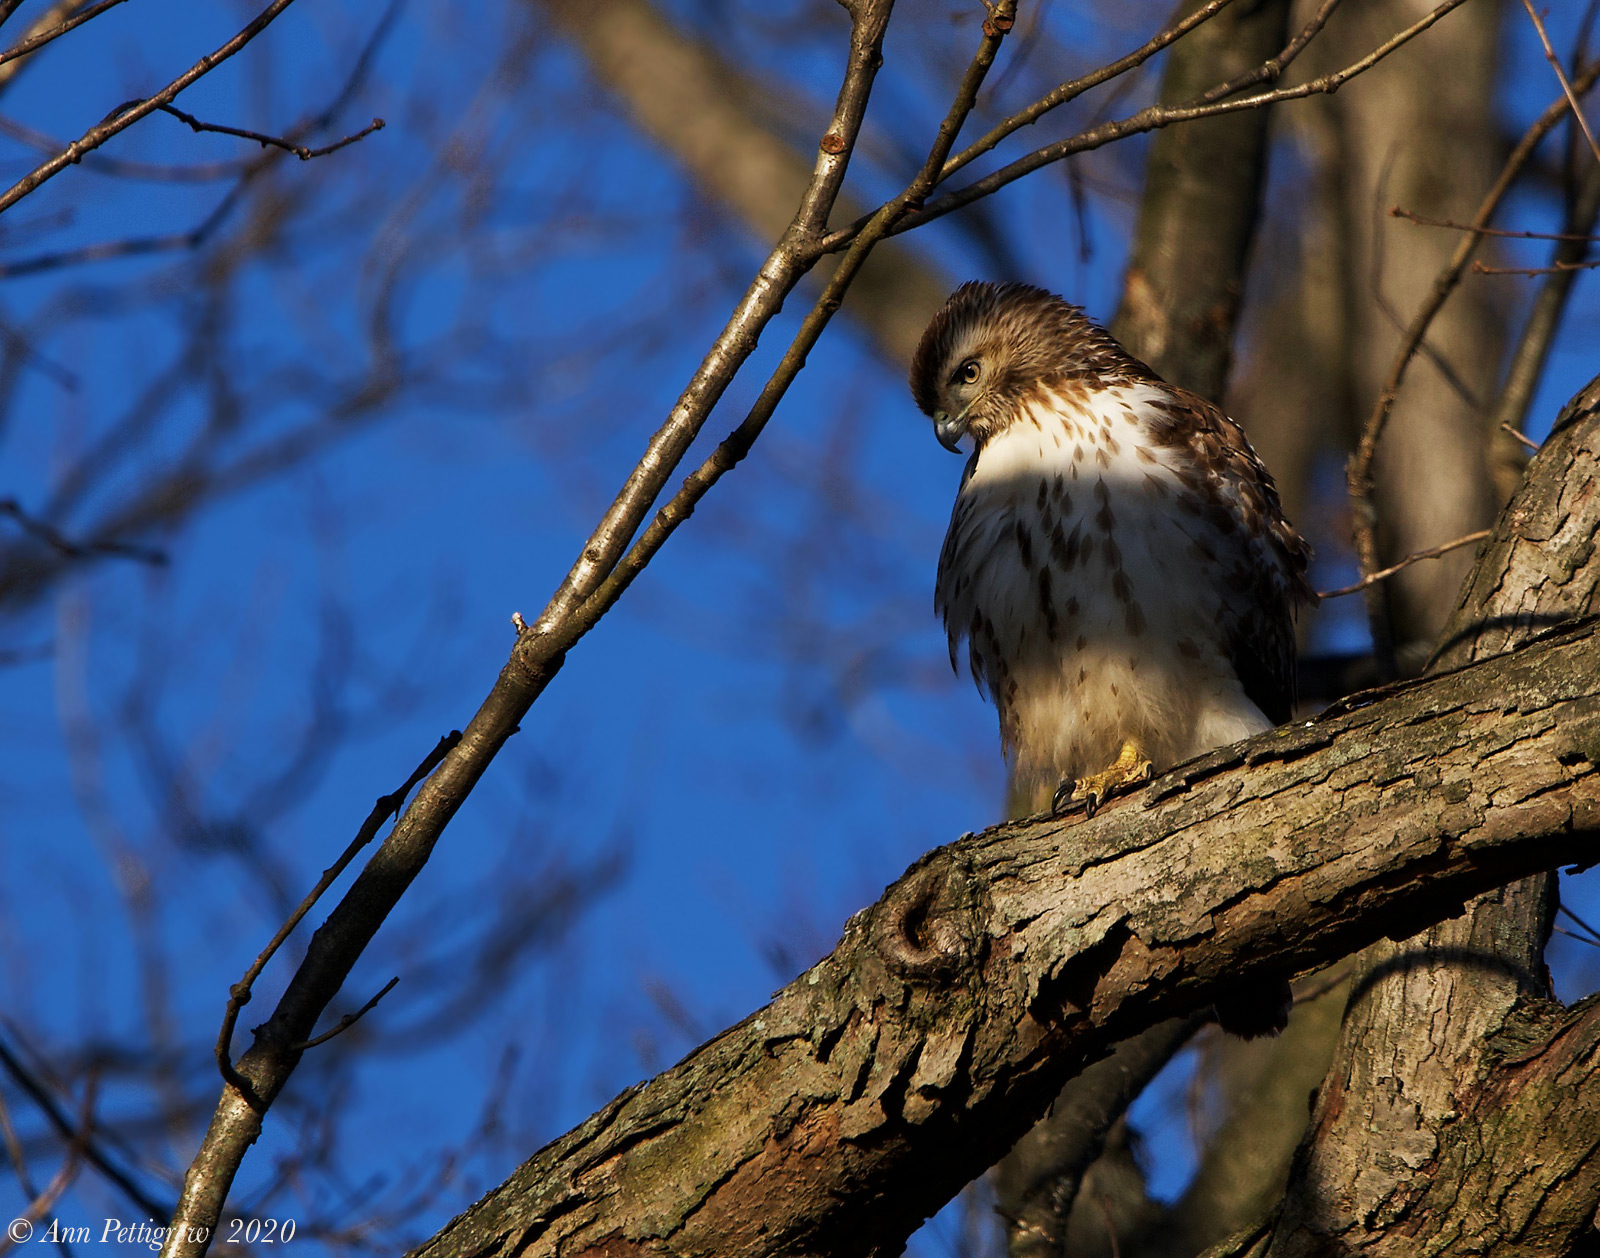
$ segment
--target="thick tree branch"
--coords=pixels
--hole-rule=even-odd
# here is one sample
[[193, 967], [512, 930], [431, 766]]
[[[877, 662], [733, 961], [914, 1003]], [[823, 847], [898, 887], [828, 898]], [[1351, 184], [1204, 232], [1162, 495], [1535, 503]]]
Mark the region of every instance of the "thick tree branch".
[[995, 828], [930, 853], [847, 927], [841, 945], [758, 1012], [548, 1147], [417, 1253], [427, 1258], [463, 1254], [888, 1252], [1022, 1133], [1070, 1074], [1143, 1026], [1194, 1010], [1236, 984], [1310, 970], [1386, 934], [1408, 934], [1488, 887], [1593, 851], [1600, 818], [1600, 711], [1592, 702], [1600, 639], [1590, 623], [1515, 654], [1382, 697], [1347, 714], [1285, 728], [1187, 764], [1092, 821], [1040, 819]]

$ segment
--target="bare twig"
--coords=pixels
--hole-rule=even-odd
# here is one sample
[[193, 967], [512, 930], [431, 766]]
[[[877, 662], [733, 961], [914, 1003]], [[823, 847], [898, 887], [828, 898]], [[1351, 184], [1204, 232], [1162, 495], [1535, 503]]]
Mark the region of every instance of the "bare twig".
[[295, 143], [287, 139], [245, 129], [205, 122], [171, 105], [164, 104], [157, 107], [162, 111], [178, 119], [197, 133], [209, 132], [229, 135], [254, 141], [265, 147], [274, 147], [294, 154], [303, 161], [327, 155], [355, 143], [384, 128], [385, 120], [375, 117], [367, 126], [330, 144], [315, 148]]
[[[373, 839], [385, 820], [398, 815], [412, 789], [437, 768], [448, 752], [461, 741], [460, 731], [452, 731], [438, 742], [397, 791], [378, 798], [356, 836], [336, 861], [326, 869], [316, 884], [285, 921], [238, 982], [232, 986], [214, 1051], [215, 1059], [224, 1078], [246, 1098], [260, 1101], [250, 1083], [237, 1072], [232, 1063], [231, 1042], [239, 1013], [252, 997], [253, 984], [279, 949], [310, 910], [360, 851]], [[389, 991], [387, 986], [367, 1007]], [[301, 1042], [295, 1051], [303, 1050], [310, 1042]]]
[[1549, 928], [1555, 933], [1572, 938], [1590, 947], [1600, 948], [1600, 941], [1583, 934], [1569, 930], [1559, 925], [1555, 925]]
[[399, 977], [395, 976], [378, 992], [362, 1006], [352, 1013], [344, 1015], [334, 1027], [315, 1037], [290, 1046], [291, 1051], [304, 1051], [323, 1044], [342, 1033], [354, 1025], [397, 985]]
[[62, 1108], [47, 1086], [10, 1049], [4, 1042], [0, 1040], [0, 1064], [21, 1090], [31, 1098], [60, 1137], [70, 1144], [81, 1144], [83, 1158], [107, 1180], [114, 1185], [135, 1205], [152, 1217], [167, 1217], [171, 1207], [153, 1199], [124, 1171], [112, 1162], [81, 1124], [76, 1124]]
[[1531, 451], [1536, 453], [1540, 448], [1539, 444], [1508, 423], [1501, 423], [1499, 427]]
[[125, 0], [102, 0], [47, 30], [29, 36], [0, 55], [0, 65], [24, 56], [95, 18]]
[[[1237, 80], [1221, 84], [1186, 105], [1153, 105], [1121, 120], [1095, 126], [1040, 149], [960, 189], [933, 200], [915, 214], [904, 217], [889, 234], [894, 235], [913, 230], [990, 195], [1039, 168], [1079, 152], [1093, 150], [1129, 136], [1185, 122], [1335, 92], [1426, 31], [1466, 0], [1447, 0], [1355, 62], [1301, 84], [1245, 96], [1218, 97], [1236, 91]], [[861, 220], [827, 235], [821, 247], [830, 252], [844, 249], [868, 220]], [[1304, 31], [1271, 65], [1286, 66], [1285, 56], [1303, 46]], [[1324, 18], [1332, 3], [1326, 0], [1313, 23]]]
[[1571, 262], [1559, 260], [1547, 266], [1522, 268], [1489, 266], [1479, 261], [1474, 261], [1471, 268], [1474, 273], [1485, 275], [1517, 275], [1530, 276], [1549, 275], [1574, 272], [1600, 267], [1600, 258], [1576, 262]]
[[[1503, 385], [1490, 422], [1519, 436], [1557, 335], [1578, 272], [1556, 269], [1547, 275], [1534, 296], [1518, 341], [1510, 357]], [[1551, 252], [1551, 266], [1586, 259], [1600, 212], [1600, 165], [1578, 161], [1580, 148], [1575, 142], [1567, 147], [1564, 227]], [[1502, 492], [1520, 472], [1514, 452], [1502, 448], [1495, 459]], [[1591, 3], [1586, 20], [1593, 17], [1598, 9]]]
[[[36, 14], [28, 25], [23, 38], [28, 39], [52, 29], [61, 22], [86, 6], [86, 0], [52, 0], [44, 10]], [[0, 65], [0, 92], [5, 91], [31, 62], [29, 57], [21, 57]]]
[[[1520, 138], [1477, 210], [1467, 232], [1405, 332], [1346, 470], [1351, 507], [1354, 550], [1363, 577], [1378, 571], [1376, 519], [1372, 498], [1374, 488], [1373, 459], [1406, 374], [1434, 319], [1458, 283], [1486, 229], [1505, 196], [1544, 138], [1567, 112], [1565, 97], [1549, 105]], [[1381, 677], [1386, 681], [1394, 675], [1395, 663], [1387, 629], [1387, 605], [1380, 585], [1376, 581], [1362, 588], [1368, 589], [1367, 611]], [[1578, 77], [1585, 91], [1600, 75], [1600, 62], [1594, 63]]]
[[1559, 81], [1572, 112], [1597, 162], [1600, 162], [1600, 146], [1582, 110], [1578, 93], [1569, 79], [1552, 45], [1542, 20], [1529, 0], [1521, 0], [1535, 28], [1547, 59]]
[[1464, 546], [1478, 542], [1489, 536], [1492, 530], [1482, 529], [1437, 546], [1411, 553], [1393, 565], [1365, 576], [1354, 584], [1317, 594], [1319, 599], [1332, 599], [1358, 592], [1403, 570], [1418, 561], [1440, 557]]
[[1447, 219], [1435, 218], [1404, 209], [1393, 205], [1388, 212], [1390, 217], [1401, 218], [1423, 226], [1431, 226], [1475, 233], [1481, 236], [1503, 238], [1600, 243], [1600, 236], [1571, 233], [1544, 233], [1531, 231], [1480, 227]]
[[0, 212], [5, 211], [49, 180], [134, 123], [176, 98], [180, 93], [238, 52], [264, 30], [291, 4], [294, 0], [274, 0], [236, 34], [214, 51], [204, 56], [155, 95], [109, 118], [87, 131], [58, 154], [40, 165], [0, 195]]
[[65, 557], [72, 559], [83, 559], [105, 557], [123, 558], [155, 566], [164, 566], [170, 561], [165, 553], [157, 549], [117, 541], [74, 542], [51, 525], [27, 513], [15, 498], [0, 499], [0, 515], [10, 518], [25, 532]]
[[[6, 1236], [0, 1242], [0, 1256], [26, 1241], [33, 1226], [43, 1219], [76, 1179], [92, 1135], [94, 1106], [98, 1088], [98, 1076], [92, 1072], [87, 1079], [76, 1134], [68, 1143], [66, 1156], [56, 1174], [42, 1192], [37, 1193], [18, 1219], [8, 1227]], [[58, 1249], [67, 1254], [65, 1244], [58, 1241]]]
[[1233, 0], [1209, 0], [1179, 21], [1161, 31], [1134, 51], [1083, 76], [1063, 83], [1033, 103], [1002, 121], [983, 136], [946, 161], [939, 175], [939, 183], [944, 181], [977, 158], [992, 150], [1005, 138], [1086, 92], [1137, 67], [1230, 4]]

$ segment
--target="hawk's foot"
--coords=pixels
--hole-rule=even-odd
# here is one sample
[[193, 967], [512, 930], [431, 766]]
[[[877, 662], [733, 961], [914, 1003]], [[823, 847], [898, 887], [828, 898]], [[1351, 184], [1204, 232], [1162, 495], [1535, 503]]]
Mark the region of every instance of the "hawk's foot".
[[1138, 744], [1130, 740], [1123, 743], [1117, 760], [1106, 770], [1074, 780], [1063, 781], [1052, 800], [1052, 811], [1059, 812], [1069, 803], [1083, 803], [1086, 816], [1091, 818], [1102, 804], [1114, 794], [1147, 781], [1153, 776], [1153, 766]]

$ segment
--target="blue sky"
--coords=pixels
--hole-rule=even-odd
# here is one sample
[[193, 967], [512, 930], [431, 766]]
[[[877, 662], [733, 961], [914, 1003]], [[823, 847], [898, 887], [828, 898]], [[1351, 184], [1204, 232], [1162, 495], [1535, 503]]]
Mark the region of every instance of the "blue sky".
[[[385, 116], [387, 129], [335, 157], [277, 168], [278, 212], [232, 219], [204, 255], [122, 260], [5, 283], [0, 320], [37, 339], [0, 434], [0, 494], [40, 508], [68, 468], [186, 349], [190, 326], [227, 327], [226, 380], [187, 388], [139, 430], [139, 452], [96, 487], [62, 524], [83, 527], [179, 455], [230, 389], [251, 421], [217, 442], [240, 451], [312, 420], [331, 435], [318, 456], [217, 502], [157, 541], [170, 566], [101, 563], [0, 627], [0, 648], [48, 645], [48, 655], [0, 671], [0, 1029], [51, 1056], [84, 1044], [151, 1043], [142, 938], [165, 957], [166, 1009], [186, 1077], [203, 1077], [226, 992], [294, 899], [442, 732], [465, 722], [507, 655], [512, 611], [537, 612], [759, 259], [760, 249], [582, 83], [580, 62], [518, 9], [411, 2], [332, 136]], [[245, 1166], [235, 1202], [250, 1203], [306, 1128], [294, 1115], [335, 1107], [344, 1116], [329, 1178], [279, 1197], [282, 1216], [336, 1216], [335, 1182], [362, 1204], [400, 1203], [437, 1175], [438, 1151], [472, 1139], [490, 1095], [502, 1117], [408, 1229], [428, 1233], [546, 1140], [752, 1008], [835, 940], [841, 924], [924, 850], [996, 817], [1002, 782], [991, 713], [965, 680], [949, 677], [927, 589], [960, 465], [932, 441], [899, 380], [841, 319], [789, 395], [759, 447], [578, 650], [448, 832], [428, 870], [357, 970], [334, 1012], [356, 1007], [395, 974], [401, 985], [360, 1027], [308, 1060]], [[58, 137], [76, 135], [119, 102], [148, 92], [232, 32], [243, 8], [124, 5], [49, 52], [0, 103], [3, 115]], [[280, 133], [330, 100], [384, 7], [297, 4], [263, 39], [179, 102], [200, 116]], [[0, 236], [0, 260], [200, 222], [229, 186], [122, 178], [84, 166], [13, 209]], [[1039, 278], [1108, 318], [1117, 292], [1128, 214], [1113, 201], [1092, 201], [1093, 262], [1074, 269], [1058, 244], [1066, 182], [1049, 172], [1000, 196], [989, 211]], [[880, 100], [885, 131], [927, 133], [948, 76], [928, 36], [958, 5], [907, 5], [917, 36], [893, 42]], [[153, 117], [106, 148], [106, 156], [151, 163], [231, 162], [255, 156], [251, 146]], [[811, 107], [830, 94], [843, 19], [780, 46], [740, 33]], [[371, 314], [387, 292], [386, 329], [413, 375], [369, 418], [339, 426], [327, 406], [372, 370]], [[1585, 281], [1534, 408], [1535, 430], [1592, 374], [1596, 307]], [[1555, 92], [1527, 29], [1508, 27], [1508, 117], [1524, 121]], [[734, 424], [800, 316], [795, 301], [707, 428], [712, 441]], [[1188, 1165], [1185, 1133], [1145, 1106], [1158, 1187], [1172, 1192]], [[1052, 18], [1090, 52], [1129, 45], [1156, 17], [1116, 26], [1066, 11]], [[153, 1158], [182, 1167], [191, 1147], [183, 1132], [146, 1133], [124, 1159], [163, 1197]], [[922, 246], [957, 279], [983, 268], [982, 250], [949, 219]], [[545, 941], [497, 961], [470, 948], [480, 923], [499, 914]], [[201, 275], [251, 230], [265, 240], [212, 312]], [[102, 1183], [86, 1178], [57, 1209], [64, 1223], [129, 1211]], [[1559, 937], [1550, 958], [1566, 996], [1600, 985], [1595, 959]], [[109, 1067], [101, 1091], [108, 1115], [144, 1114], [150, 1096]], [[115, 872], [143, 864], [156, 879], [147, 937]], [[592, 889], [575, 920], [546, 921], [537, 910], [564, 877]], [[458, 1028], [451, 996], [475, 964], [490, 990]], [[319, 711], [329, 736], [299, 769], [294, 755]], [[1529, 195], [1506, 221], [1547, 227], [1549, 206]], [[35, 1133], [37, 1115], [0, 1083], [14, 1122]], [[270, 1007], [288, 960], [271, 969], [250, 1012]], [[4, 140], [0, 160], [14, 180], [34, 159]], [[265, 787], [294, 769], [283, 808]], [[1591, 874], [1572, 902], [1600, 909]], [[229, 836], [259, 830], [260, 860]], [[0, 1216], [22, 1199], [0, 1176]], [[36, 1179], [56, 1162], [38, 1145]]]

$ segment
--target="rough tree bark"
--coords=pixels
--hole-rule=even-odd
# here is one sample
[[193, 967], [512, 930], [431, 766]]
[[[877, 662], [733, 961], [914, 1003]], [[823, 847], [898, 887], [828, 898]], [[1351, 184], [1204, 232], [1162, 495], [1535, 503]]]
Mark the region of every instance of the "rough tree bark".
[[[417, 1252], [430, 1258], [450, 1254], [741, 1254], [894, 1252], [914, 1227], [1016, 1140], [1071, 1073], [1143, 1027], [1207, 1004], [1232, 984], [1315, 969], [1357, 947], [1458, 911], [1465, 897], [1593, 850], [1600, 821], [1600, 709], [1593, 696], [1600, 638], [1591, 622], [1523, 650], [1398, 692], [1343, 714], [1286, 727], [1187, 764], [1089, 821], [1045, 818], [998, 827], [932, 852], [847, 926], [841, 945], [759, 1011], [534, 1156], [507, 1181]], [[1567, 1064], [1568, 1110], [1589, 1107], [1600, 1125], [1599, 1062], [1580, 1057]], [[1590, 1160], [1573, 1153], [1569, 1190], [1594, 1206]]]
[[[1560, 1092], [1564, 1056], [1575, 1042], [1595, 1039], [1593, 1002], [1568, 1015], [1554, 999], [1542, 956], [1555, 906], [1553, 876], [1542, 875], [1505, 886], [1476, 900], [1465, 915], [1401, 943], [1382, 943], [1369, 950], [1333, 1064], [1320, 1092], [1310, 1139], [1300, 1154], [1281, 1216], [1257, 1235], [1218, 1252], [1284, 1256], [1323, 1253], [1331, 1244], [1372, 1254], [1414, 1254], [1444, 1243], [1476, 1253], [1563, 1253], [1594, 1227], [1594, 1201], [1567, 1195], [1573, 1155], [1600, 1144], [1600, 1124], [1587, 1112], [1569, 1114]], [[1600, 383], [1598, 378], [1568, 404], [1468, 580], [1434, 661], [1435, 670], [1487, 661], [1561, 621], [1592, 614], [1600, 600], [1600, 554], [1595, 545], [1595, 500], [1600, 491]]]

